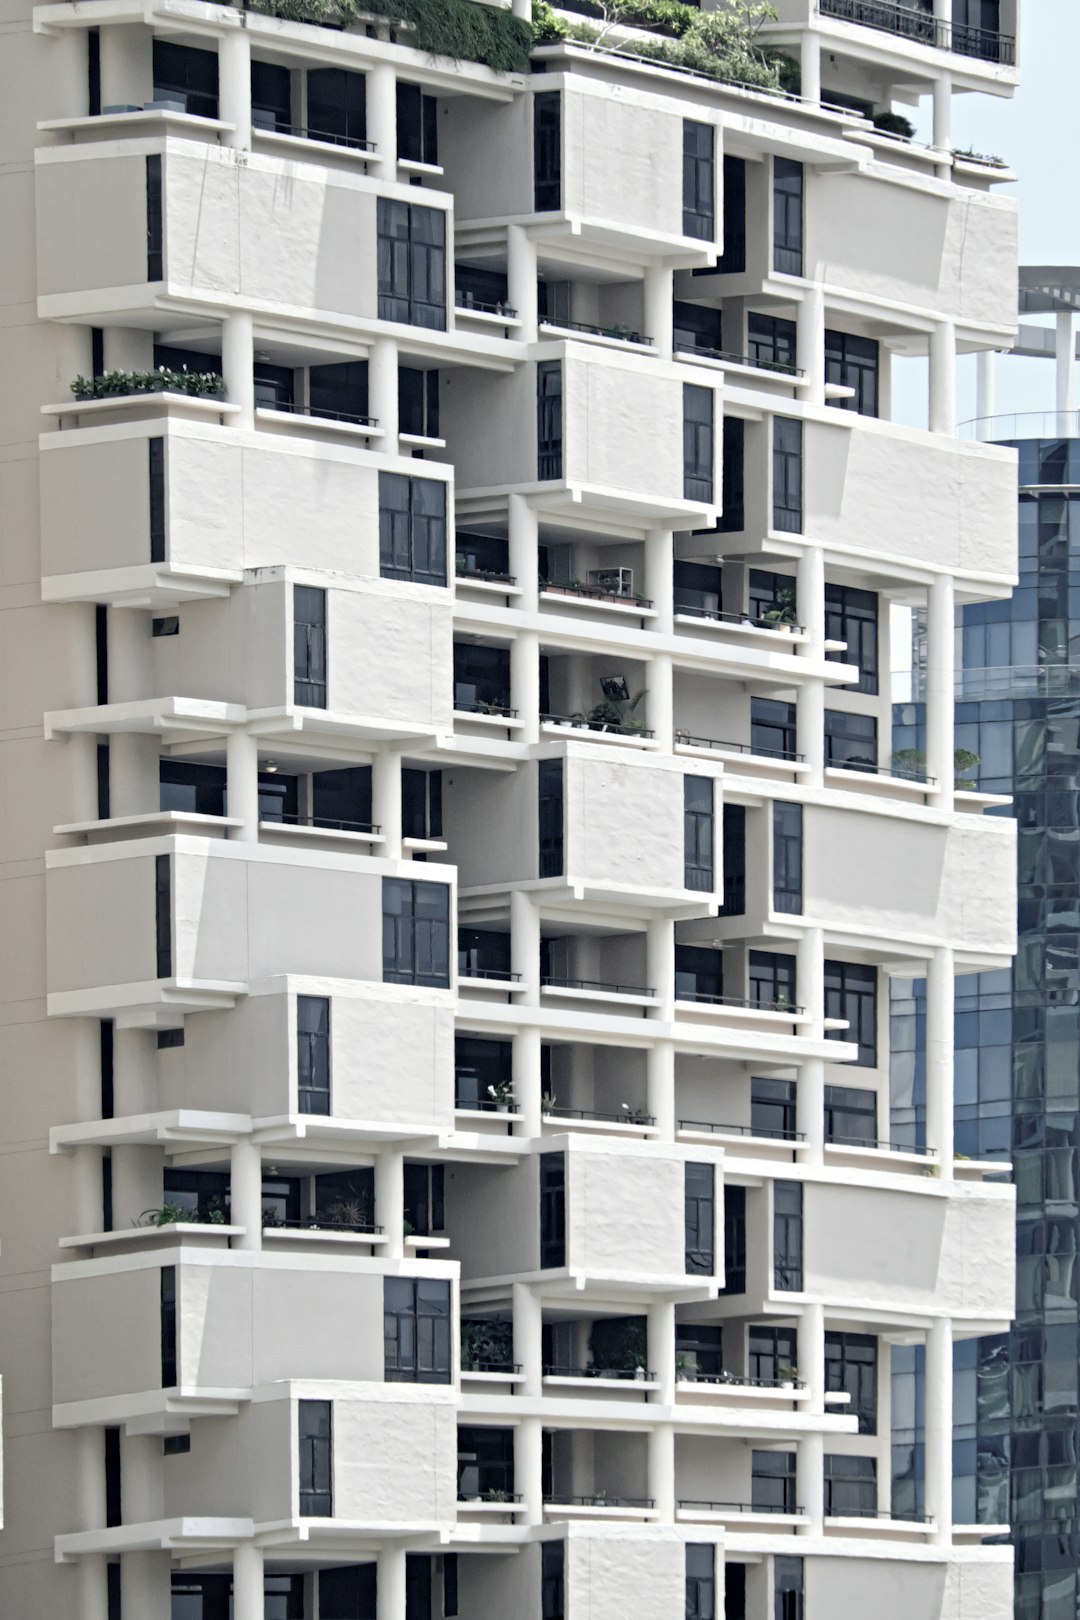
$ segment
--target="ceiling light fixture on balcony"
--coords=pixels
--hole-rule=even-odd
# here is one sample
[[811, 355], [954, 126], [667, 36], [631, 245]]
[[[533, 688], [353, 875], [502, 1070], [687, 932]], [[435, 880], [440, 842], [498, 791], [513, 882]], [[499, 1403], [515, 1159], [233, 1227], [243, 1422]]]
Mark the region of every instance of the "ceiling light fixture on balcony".
[[264, 769], [267, 774], [276, 774], [279, 768], [277, 761], [273, 759], [270, 759], [265, 762]]

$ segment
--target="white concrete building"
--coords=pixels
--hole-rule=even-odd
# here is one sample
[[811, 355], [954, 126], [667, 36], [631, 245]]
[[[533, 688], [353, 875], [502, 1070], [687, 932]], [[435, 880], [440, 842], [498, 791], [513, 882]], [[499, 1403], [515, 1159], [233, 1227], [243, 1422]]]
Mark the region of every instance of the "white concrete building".
[[[1015, 580], [1014, 455], [954, 436], [956, 355], [1007, 348], [1016, 322], [1015, 209], [991, 189], [1006, 172], [951, 150], [952, 95], [1012, 92], [1015, 0], [982, 11], [877, 0], [781, 0], [770, 41], [800, 61], [802, 95], [768, 94], [567, 42], [537, 48], [527, 73], [437, 55], [377, 14], [343, 30], [197, 0], [19, 0], [0, 32], [8, 89], [0, 115], [0, 458], [4, 1155], [0, 1207], [6, 1489], [0, 1614], [86, 1620], [712, 1620], [993, 1620], [1011, 1613], [1011, 1553], [951, 1513], [952, 1343], [1004, 1328], [1012, 1303], [1013, 1192], [952, 1151], [954, 976], [1005, 964], [1015, 943], [1014, 824], [955, 778], [952, 719], [955, 604], [1006, 596]], [[928, 978], [925, 1138], [890, 1139], [889, 976]], [[888, 607], [928, 609], [927, 757], [894, 757], [890, 742]], [[890, 420], [891, 356], [929, 354], [929, 431]], [[876, 129], [875, 115], [932, 95], [933, 147]]]

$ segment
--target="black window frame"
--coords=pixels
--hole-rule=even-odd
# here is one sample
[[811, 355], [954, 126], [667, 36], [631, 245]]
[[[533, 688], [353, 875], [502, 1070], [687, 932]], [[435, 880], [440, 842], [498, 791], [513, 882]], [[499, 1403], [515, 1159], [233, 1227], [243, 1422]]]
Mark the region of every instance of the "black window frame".
[[685, 1610], [686, 1620], [716, 1620], [716, 1570], [717, 1548], [716, 1543], [688, 1543], [685, 1548]]
[[802, 1182], [777, 1180], [773, 1183], [773, 1273], [774, 1287], [777, 1291], [802, 1292], [804, 1285], [804, 1207]]
[[539, 1269], [557, 1269], [566, 1266], [566, 1155], [562, 1153], [544, 1153], [539, 1156]]
[[414, 438], [438, 440], [440, 436], [440, 376], [437, 368], [424, 369], [419, 367], [398, 365], [398, 406], [400, 435]]
[[173, 905], [172, 854], [160, 854], [155, 857], [155, 912], [156, 978], [161, 979], [171, 978], [173, 974], [173, 941], [172, 937]]
[[447, 330], [447, 223], [445, 210], [379, 197], [377, 205], [378, 319], [434, 330]]
[[468, 641], [454, 641], [453, 653], [454, 708], [462, 713], [508, 713], [511, 707], [511, 657], [509, 648]]
[[538, 877], [543, 879], [563, 876], [565, 868], [565, 772], [563, 758], [538, 761]]
[[766, 1383], [783, 1381], [782, 1368], [790, 1377], [798, 1366], [798, 1329], [793, 1326], [755, 1323], [749, 1325], [747, 1332], [747, 1366], [748, 1376]]
[[874, 1147], [877, 1142], [878, 1095], [873, 1089], [834, 1085], [824, 1087], [824, 1141], [837, 1145]]
[[541, 1545], [541, 1620], [565, 1620], [565, 1540], [544, 1540]]
[[447, 516], [446, 483], [440, 480], [379, 471], [379, 490], [380, 577], [439, 587], [447, 587]]
[[[513, 1086], [512, 1042], [491, 1036], [481, 1036], [458, 1031], [455, 1035], [455, 1107], [489, 1111], [494, 1108], [500, 1087]], [[491, 1096], [492, 1088], [496, 1093], [496, 1097]]]
[[183, 100], [185, 112], [190, 116], [217, 119], [219, 115], [219, 64], [218, 53], [155, 37], [152, 43], [152, 87], [154, 100], [174, 98]]
[[714, 389], [683, 383], [683, 494], [685, 499], [711, 505], [714, 499], [715, 485], [715, 420], [716, 398]]
[[445, 1229], [445, 1168], [443, 1164], [426, 1160], [413, 1160], [405, 1162], [403, 1178], [404, 1216], [414, 1235], [423, 1237], [441, 1234]]
[[331, 1002], [329, 997], [297, 994], [296, 1001], [297, 1077], [298, 1111], [302, 1114], [329, 1116], [331, 1112]]
[[357, 148], [366, 146], [366, 74], [348, 69], [325, 67], [308, 69], [306, 77], [307, 109], [307, 137], [317, 141]]
[[[284, 133], [292, 133], [292, 75], [289, 67], [252, 58], [250, 72], [252, 123], [256, 129], [265, 128]], [[273, 120], [272, 124], [267, 122], [267, 114]]]
[[396, 83], [397, 162], [438, 166], [438, 113], [437, 98], [425, 92], [422, 85], [400, 79]]
[[561, 209], [561, 166], [562, 146], [561, 123], [561, 92], [544, 91], [534, 94], [532, 131], [533, 149], [533, 205], [536, 212], [553, 212]]
[[164, 563], [166, 559], [167, 531], [166, 508], [166, 443], [163, 435], [154, 435], [147, 439], [148, 465], [149, 530], [150, 563]]
[[363, 424], [369, 421], [368, 361], [353, 360], [311, 366], [308, 371], [308, 408], [312, 416]]
[[782, 1140], [796, 1139], [797, 1091], [796, 1082], [770, 1077], [751, 1077], [751, 1135]]
[[772, 904], [774, 912], [787, 915], [800, 915], [803, 910], [804, 878], [804, 817], [802, 803], [777, 799], [773, 801], [772, 822]]
[[675, 941], [675, 995], [678, 1000], [719, 999], [723, 997], [723, 953], [721, 949], [703, 946], [687, 945]]
[[745, 421], [741, 418], [725, 414], [722, 419], [721, 514], [718, 528], [721, 533], [740, 533], [745, 527]]
[[715, 781], [711, 776], [684, 775], [684, 888], [698, 892], [712, 893], [715, 886]]
[[723, 158], [723, 195], [722, 208], [723, 230], [723, 252], [717, 259], [715, 270], [694, 273], [736, 274], [745, 272], [747, 234], [746, 179], [747, 161], [726, 153]]
[[328, 1567], [318, 1572], [319, 1613], [323, 1620], [375, 1620], [377, 1565], [373, 1559], [370, 1563]]
[[877, 592], [830, 583], [825, 586], [825, 635], [827, 639], [841, 641], [847, 644], [846, 662], [858, 663], [860, 673], [858, 683], [845, 686], [845, 691], [877, 695], [879, 690], [879, 622], [880, 600]]
[[824, 713], [825, 764], [833, 768], [876, 773], [878, 766], [878, 749], [879, 745], [877, 716], [827, 708]]
[[488, 1496], [492, 1492], [503, 1493], [508, 1499], [514, 1495], [514, 1431], [512, 1427], [459, 1423], [457, 1430], [457, 1492], [459, 1501]]
[[753, 1006], [769, 1010], [794, 1010], [797, 998], [796, 958], [793, 953], [788, 953], [751, 949], [748, 953], [748, 999]]
[[877, 1458], [870, 1456], [853, 1456], [848, 1454], [826, 1453], [823, 1460], [824, 1500], [824, 1517], [877, 1517]]
[[145, 159], [146, 231], [146, 279], [150, 284], [164, 279], [164, 210], [163, 187], [163, 162], [161, 154], [148, 154]]
[[442, 808], [442, 769], [429, 770], [404, 765], [401, 771], [402, 793], [402, 837], [425, 840], [440, 840], [443, 835]]
[[452, 1326], [452, 1292], [449, 1280], [426, 1278], [385, 1276], [383, 1280], [384, 1344], [384, 1381], [398, 1383], [449, 1384], [453, 1381]]
[[163, 1389], [175, 1388], [179, 1381], [177, 1318], [177, 1266], [165, 1266], [160, 1268], [159, 1294], [160, 1308], [160, 1351], [161, 1385]]
[[724, 1189], [724, 1285], [720, 1292], [722, 1296], [740, 1295], [746, 1292], [747, 1270], [747, 1236], [746, 1187], [727, 1183]]
[[751, 1506], [754, 1511], [773, 1513], [792, 1514], [796, 1513], [796, 1452], [751, 1450]]
[[792, 702], [751, 696], [751, 726], [750, 753], [785, 759], [796, 759], [797, 728], [796, 723], [796, 705]]
[[298, 1468], [299, 1513], [301, 1517], [331, 1517], [333, 1513], [333, 1405], [332, 1401], [300, 1399], [297, 1404]]
[[297, 706], [325, 709], [328, 705], [328, 609], [327, 592], [324, 588], [295, 584], [292, 588], [293, 602], [293, 635], [294, 701]]
[[563, 415], [563, 370], [561, 361], [540, 361], [536, 366], [537, 414], [537, 481], [557, 480], [563, 477], [564, 420]]
[[878, 1406], [878, 1338], [874, 1335], [848, 1332], [826, 1331], [825, 1336], [825, 1390], [832, 1393], [845, 1392], [851, 1396], [850, 1404], [843, 1409], [846, 1415], [855, 1415], [858, 1420], [858, 1434], [874, 1436], [877, 1432]]
[[805, 174], [803, 163], [775, 155], [773, 159], [772, 189], [773, 193], [773, 268], [775, 272], [802, 277], [804, 271], [805, 230], [804, 219]]
[[797, 418], [778, 415], [773, 417], [772, 454], [772, 527], [779, 532], [802, 533], [804, 518], [803, 476], [804, 468], [804, 434], [802, 421]]
[[856, 334], [826, 328], [824, 358], [826, 383], [855, 389], [853, 397], [832, 399], [828, 403], [833, 407], [872, 417], [879, 416], [880, 384], [880, 344], [875, 340]]
[[714, 1164], [688, 1160], [684, 1165], [684, 1192], [685, 1270], [687, 1275], [714, 1275], [716, 1267], [716, 1174]]
[[773, 1558], [774, 1604], [774, 1620], [804, 1620], [805, 1614], [804, 1583], [804, 1561], [802, 1557], [778, 1556]]
[[824, 964], [824, 1012], [827, 1019], [846, 1019], [850, 1027], [846, 1030], [826, 1030], [826, 1038], [843, 1042], [855, 1041], [859, 1050], [853, 1066], [877, 1068], [878, 976], [877, 969], [869, 965], [826, 960]]
[[794, 373], [797, 363], [797, 327], [795, 321], [751, 310], [747, 317], [747, 353], [750, 364], [765, 369], [775, 369]]
[[[450, 887], [446, 884], [384, 876], [382, 886], [383, 932], [383, 982], [447, 989], [450, 985]], [[402, 903], [398, 909], [388, 909], [389, 900]], [[424, 901], [424, 909], [418, 912], [418, 901]]]
[[683, 118], [683, 235], [707, 242], [715, 241], [716, 214], [715, 203], [715, 164], [716, 130], [712, 124]]

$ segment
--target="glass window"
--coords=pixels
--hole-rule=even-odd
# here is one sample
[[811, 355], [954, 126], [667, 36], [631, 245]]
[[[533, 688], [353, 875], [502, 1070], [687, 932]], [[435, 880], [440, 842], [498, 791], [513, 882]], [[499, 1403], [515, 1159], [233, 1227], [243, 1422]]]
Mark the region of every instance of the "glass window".
[[793, 372], [796, 368], [796, 322], [786, 319], [750, 311], [747, 322], [748, 342], [748, 358], [753, 366], [785, 372]]
[[716, 1620], [716, 1546], [712, 1543], [687, 1543], [685, 1556], [686, 1564], [685, 1583], [686, 1587], [685, 1606], [686, 1620]]
[[877, 721], [875, 716], [826, 709], [824, 718], [825, 728], [825, 756], [827, 765], [850, 770], [876, 771], [878, 754]]
[[398, 162], [438, 165], [437, 134], [437, 98], [423, 92], [421, 85], [398, 80], [396, 88], [397, 136]]
[[706, 947], [687, 946], [675, 943], [675, 998], [682, 1000], [720, 1000], [723, 994], [722, 951]]
[[537, 212], [555, 211], [561, 207], [561, 95], [557, 92], [542, 92], [533, 96], [533, 146], [534, 206]]
[[799, 1557], [776, 1557], [773, 1562], [774, 1574], [774, 1620], [804, 1620], [805, 1613], [804, 1604], [803, 1559]]
[[801, 1291], [803, 1287], [803, 1198], [802, 1183], [778, 1180], [774, 1185], [774, 1287], [784, 1291]]
[[746, 807], [739, 805], [724, 805], [722, 813], [723, 863], [723, 901], [721, 913], [726, 916], [742, 915], [745, 911], [746, 899]]
[[746, 1292], [747, 1241], [746, 1226], [746, 1187], [726, 1184], [724, 1191], [724, 1287], [720, 1292], [725, 1295], [738, 1295]]
[[156, 978], [170, 978], [173, 971], [172, 948], [172, 877], [171, 856], [166, 854], [155, 857], [155, 921], [156, 943]]
[[874, 694], [878, 693], [878, 593], [828, 583], [825, 588], [825, 634], [827, 639], [847, 642], [845, 661], [858, 664], [861, 675], [857, 684], [847, 686], [845, 690]]
[[509, 713], [511, 700], [510, 677], [510, 650], [505, 647], [493, 647], [457, 641], [454, 645], [454, 708], [460, 712], [483, 713]]
[[825, 1513], [827, 1517], [873, 1517], [877, 1510], [876, 1458], [826, 1454], [824, 1461]]
[[487, 930], [460, 928], [457, 933], [458, 973], [463, 977], [488, 976], [509, 977], [511, 969], [510, 934]]
[[564, 1591], [565, 1542], [544, 1540], [541, 1549], [542, 1573], [542, 1620], [564, 1620], [565, 1610]]
[[311, 415], [356, 423], [368, 423], [368, 365], [366, 361], [352, 361], [310, 367], [308, 375], [308, 402]]
[[402, 767], [402, 831], [405, 838], [439, 840], [442, 836], [442, 774], [440, 770], [428, 771], [410, 767]]
[[826, 1039], [856, 1042], [859, 1050], [855, 1063], [861, 1066], [877, 1067], [877, 970], [871, 966], [826, 960], [824, 966], [825, 998], [825, 1016], [830, 1019], [846, 1019], [849, 1025], [848, 1030], [830, 1030], [826, 1032]]
[[751, 1378], [767, 1383], [791, 1381], [795, 1375], [797, 1367], [797, 1330], [792, 1327], [764, 1325], [751, 1325], [748, 1331], [748, 1373]]
[[332, 1493], [333, 1461], [332, 1454], [332, 1402], [302, 1399], [298, 1404], [299, 1456], [299, 1503], [301, 1516], [327, 1517], [333, 1514]]
[[715, 235], [715, 131], [713, 125], [683, 119], [683, 235], [711, 242]]
[[293, 585], [294, 651], [294, 701], [298, 706], [327, 708], [328, 647], [327, 642], [327, 594], [325, 589]]
[[[312, 778], [312, 822], [316, 826], [349, 831], [372, 831], [372, 769], [369, 765], [314, 772]], [[283, 819], [290, 819], [290, 811], [284, 808]]]
[[376, 1608], [376, 1584], [377, 1564], [372, 1562], [366, 1564], [325, 1568], [320, 1571], [318, 1578], [320, 1620], [375, 1620]]
[[722, 533], [737, 533], [742, 531], [745, 525], [745, 423], [740, 417], [724, 416], [722, 422], [722, 514], [718, 528]]
[[751, 1505], [755, 1511], [789, 1514], [796, 1512], [795, 1484], [796, 1452], [754, 1451], [752, 1452]]
[[161, 1267], [160, 1278], [160, 1344], [161, 1382], [163, 1388], [172, 1388], [178, 1383], [177, 1328], [176, 1312], [177, 1308], [176, 1266]]
[[843, 1408], [845, 1414], [858, 1417], [858, 1433], [870, 1435], [877, 1433], [877, 1340], [875, 1336], [853, 1333], [825, 1332], [825, 1358], [826, 1390], [832, 1392], [848, 1392], [851, 1397], [850, 1406]]
[[714, 270], [704, 273], [731, 274], [744, 272], [746, 267], [746, 159], [725, 155], [723, 161], [723, 252], [718, 259]]
[[673, 304], [673, 340], [677, 349], [717, 353], [723, 349], [721, 310], [717, 307], [676, 300]]
[[712, 389], [683, 384], [684, 423], [683, 438], [684, 494], [685, 499], [712, 503], [714, 491], [714, 409], [715, 397]]
[[722, 592], [721, 581], [721, 569], [715, 566], [676, 560], [673, 566], [674, 604], [676, 612], [705, 616], [719, 615], [721, 609]]
[[802, 164], [785, 158], [775, 157], [773, 163], [773, 268], [778, 272], [801, 276], [803, 272], [803, 205], [804, 177]]
[[399, 428], [401, 434], [421, 438], [439, 439], [440, 434], [440, 392], [439, 373], [437, 369], [424, 370], [415, 367], [399, 366], [398, 376]]
[[796, 1004], [796, 959], [794, 955], [766, 951], [750, 950], [748, 967], [749, 999], [752, 1005], [761, 1008], [781, 1010], [793, 1010]]
[[751, 753], [790, 759], [796, 758], [796, 704], [772, 699], [751, 697]]
[[777, 614], [793, 620], [796, 616], [797, 609], [796, 594], [796, 582], [793, 577], [764, 570], [750, 569], [748, 573], [748, 615], [757, 621], [771, 620], [770, 615]]
[[182, 110], [191, 115], [214, 119], [218, 118], [218, 60], [216, 52], [186, 46], [155, 38], [152, 50], [153, 94], [155, 101], [176, 101], [182, 105]]
[[849, 333], [827, 330], [825, 334], [825, 382], [854, 389], [854, 397], [830, 400], [829, 405], [875, 417], [879, 414], [879, 345], [877, 341]]
[[803, 524], [803, 424], [795, 418], [775, 417], [773, 423], [773, 528], [783, 532], [801, 532]]
[[449, 988], [449, 886], [439, 883], [383, 878], [383, 981], [443, 988]]
[[165, 562], [166, 552], [165, 439], [159, 435], [147, 439], [148, 459], [149, 524], [150, 562]]
[[333, 68], [308, 69], [307, 78], [307, 136], [312, 139], [353, 147], [366, 145], [366, 78], [365, 73]]
[[446, 586], [446, 485], [441, 481], [379, 472], [380, 574], [384, 577], [438, 586]]
[[508, 1498], [514, 1494], [513, 1428], [459, 1426], [457, 1433], [457, 1487], [459, 1500], [482, 1498], [492, 1493], [503, 1493]]
[[292, 128], [292, 94], [291, 73], [287, 67], [256, 60], [251, 61], [251, 95], [252, 121], [255, 128], [290, 133]]
[[565, 1156], [561, 1153], [548, 1153], [540, 1155], [540, 1269], [563, 1267], [566, 1263], [566, 1229]]
[[328, 997], [297, 996], [297, 1055], [299, 1112], [307, 1114], [330, 1115], [330, 1002]]
[[406, 323], [444, 331], [446, 324], [446, 216], [442, 210], [380, 197], [377, 203], [378, 311], [380, 319]]
[[753, 1135], [793, 1140], [796, 1133], [796, 1082], [755, 1076], [751, 1080], [751, 1131]]
[[685, 1261], [687, 1274], [700, 1273], [712, 1275], [715, 1269], [715, 1172], [712, 1164], [686, 1163], [685, 1168]]
[[443, 1165], [424, 1161], [412, 1161], [404, 1165], [404, 1211], [407, 1227], [416, 1235], [428, 1236], [442, 1232], [445, 1227], [445, 1174]]
[[560, 479], [563, 475], [563, 398], [561, 361], [537, 363], [537, 449], [538, 463], [537, 476], [539, 480]]
[[869, 1089], [826, 1085], [825, 1090], [825, 1141], [833, 1143], [850, 1145], [875, 1146], [877, 1139], [877, 1094]]
[[714, 844], [715, 840], [714, 785], [712, 778], [687, 775], [684, 779], [684, 886], [689, 890], [712, 892], [715, 882]]
[[539, 877], [546, 878], [561, 876], [564, 870], [564, 765], [561, 759], [539, 761], [538, 773]]
[[145, 157], [146, 226], [147, 258], [147, 282], [155, 282], [163, 279], [163, 214], [162, 159], [160, 154], [152, 154]]
[[451, 1380], [451, 1286], [449, 1281], [385, 1276], [384, 1281], [384, 1367], [386, 1381], [449, 1384]]
[[455, 1107], [490, 1111], [495, 1108], [498, 1097], [512, 1084], [512, 1042], [458, 1035], [455, 1040]]
[[700, 1376], [715, 1377], [723, 1373], [722, 1338], [722, 1327], [697, 1324], [682, 1324], [676, 1323], [676, 1366], [680, 1377]]
[[776, 912], [788, 914], [800, 914], [803, 908], [803, 810], [802, 805], [776, 800], [773, 807], [773, 907]]

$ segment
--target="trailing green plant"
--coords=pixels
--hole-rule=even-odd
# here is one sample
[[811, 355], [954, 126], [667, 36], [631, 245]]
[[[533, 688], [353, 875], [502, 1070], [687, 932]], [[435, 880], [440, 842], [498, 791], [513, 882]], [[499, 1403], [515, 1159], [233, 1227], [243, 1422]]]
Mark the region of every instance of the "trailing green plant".
[[170, 391], [194, 396], [220, 398], [224, 393], [223, 379], [219, 373], [208, 371], [204, 373], [190, 371], [186, 368], [178, 369], [162, 367], [149, 371], [110, 371], [91, 378], [77, 376], [71, 384], [71, 390], [76, 399], [84, 400], [128, 396], [135, 394]]
[[[534, 0], [533, 25], [535, 44], [548, 44], [564, 40], [579, 40], [630, 56], [689, 69], [721, 81], [798, 94], [799, 65], [784, 53], [761, 43], [761, 29], [778, 16], [769, 0], [721, 0], [718, 9], [705, 13], [674, 0], [597, 0], [598, 23], [569, 23], [558, 17], [545, 0]], [[675, 37], [629, 40], [615, 32], [620, 27], [642, 27]]]
[[642, 689], [631, 699], [613, 699], [605, 698], [592, 707], [586, 718], [590, 725], [599, 729], [612, 728], [627, 734], [639, 734], [646, 729], [644, 722], [635, 718], [635, 712], [646, 695], [646, 689]]
[[909, 140], [915, 135], [915, 126], [905, 115], [889, 110], [876, 113], [873, 117], [873, 127], [879, 132], [898, 136]]
[[140, 1226], [161, 1227], [172, 1224], [202, 1224], [221, 1225], [225, 1224], [225, 1212], [216, 1202], [206, 1209], [189, 1209], [173, 1202], [166, 1202], [161, 1206], [149, 1209], [141, 1213], [136, 1224]]
[[647, 1328], [646, 1317], [638, 1316], [619, 1318], [600, 1318], [593, 1322], [589, 1342], [593, 1365], [598, 1372], [606, 1370], [623, 1371], [647, 1366]]
[[1006, 161], [997, 155], [981, 153], [973, 149], [953, 148], [953, 157], [999, 168], [1007, 167]]
[[468, 0], [245, 0], [250, 9], [287, 20], [346, 28], [359, 19], [374, 16], [406, 29], [412, 46], [431, 55], [481, 63], [498, 72], [526, 72], [533, 43], [533, 29], [527, 21], [514, 17], [509, 10]]
[[461, 1361], [467, 1369], [495, 1369], [511, 1366], [513, 1361], [513, 1336], [512, 1321], [508, 1318], [478, 1318], [461, 1320]]

